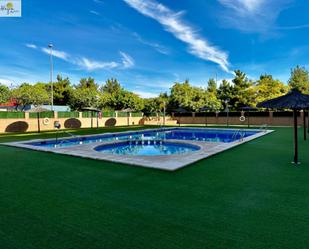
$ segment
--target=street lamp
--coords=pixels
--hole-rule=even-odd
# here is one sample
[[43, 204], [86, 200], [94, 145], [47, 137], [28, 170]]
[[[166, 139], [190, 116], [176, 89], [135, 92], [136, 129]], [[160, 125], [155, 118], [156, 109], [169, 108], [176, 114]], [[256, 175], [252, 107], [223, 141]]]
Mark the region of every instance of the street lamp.
[[166, 103], [167, 102], [163, 101], [163, 127], [165, 127], [165, 122], [166, 108]]
[[229, 106], [228, 106], [230, 99], [227, 99], [223, 102], [225, 102], [226, 106], [225, 110], [227, 114], [226, 122], [227, 128], [229, 125]]
[[48, 47], [50, 50], [50, 75], [51, 91], [51, 111], [53, 111], [54, 110], [53, 105], [53, 64], [52, 51], [53, 45], [51, 42], [49, 45], [48, 43]]

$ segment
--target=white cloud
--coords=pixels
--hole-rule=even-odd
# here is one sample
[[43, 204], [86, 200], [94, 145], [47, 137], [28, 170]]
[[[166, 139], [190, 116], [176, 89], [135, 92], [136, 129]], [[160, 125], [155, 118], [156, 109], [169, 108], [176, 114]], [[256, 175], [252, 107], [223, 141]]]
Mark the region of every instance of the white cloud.
[[130, 68], [134, 66], [135, 64], [135, 63], [132, 57], [125, 53], [120, 51], [121, 52], [119, 52], [122, 57], [122, 63], [124, 68]]
[[92, 71], [100, 69], [110, 69], [115, 68], [119, 66], [118, 63], [114, 62], [108, 62], [96, 61], [88, 59], [84, 57], [80, 59], [77, 59], [75, 63], [80, 66], [80, 67], [89, 71]]
[[37, 46], [34, 44], [26, 44], [25, 46], [29, 48], [36, 49], [37, 49]]
[[14, 82], [12, 80], [0, 78], [0, 84], [7, 85], [5, 86], [9, 86]]
[[229, 72], [229, 66], [228, 57], [227, 53], [212, 45], [210, 45], [208, 41], [202, 38], [196, 33], [192, 27], [184, 23], [184, 22], [181, 18], [182, 12], [175, 12], [171, 10], [165, 6], [152, 0], [123, 0], [130, 6], [135, 9], [139, 12], [146, 16], [150, 17], [154, 19], [164, 26], [166, 30], [174, 35], [178, 39], [188, 44], [190, 53], [202, 59], [214, 62], [218, 64], [224, 71]]
[[[62, 51], [56, 50], [53, 49], [52, 51], [52, 55], [58, 58], [62, 59], [66, 61], [69, 61], [70, 55], [67, 53]], [[43, 48], [42, 46], [41, 51], [47, 54], [50, 54], [50, 49], [47, 48]]]
[[[53, 49], [52, 51], [52, 55], [67, 62], [78, 66], [82, 69], [89, 71], [93, 71], [101, 69], [103, 69], [125, 68], [125, 69], [133, 67], [135, 65], [134, 61], [132, 57], [125, 53], [120, 51], [121, 58], [121, 62], [109, 61], [104, 61], [94, 60], [87, 58], [83, 56], [73, 56], [66, 52], [58, 50]], [[49, 55], [50, 55], [50, 49], [42, 47], [41, 46], [40, 51]], [[32, 44], [27, 44], [26, 46], [30, 48], [38, 48], [36, 45]]]
[[238, 29], [245, 32], [262, 33], [266, 34], [275, 29], [275, 22], [280, 13], [292, 0], [278, 0], [274, 1], [260, 0], [216, 0], [225, 8], [221, 13], [219, 12], [220, 19], [219, 20], [224, 27], [230, 27]]
[[88, 11], [92, 14], [99, 16], [100, 16], [100, 13], [96, 11], [92, 10]]
[[138, 91], [134, 90], [134, 93], [138, 95], [143, 98], [153, 98], [158, 96], [160, 94], [158, 93], [149, 92], [143, 91]]
[[170, 53], [169, 49], [157, 43], [147, 41], [144, 39], [138, 34], [137, 33], [133, 33], [133, 35], [137, 40], [138, 41], [143, 44], [149, 46], [153, 48], [158, 52], [165, 55], [171, 54]]
[[240, 12], [244, 13], [245, 11], [254, 12], [258, 11], [262, 6], [265, 2], [265, 0], [218, 0], [221, 4], [229, 8], [231, 8], [238, 12]]

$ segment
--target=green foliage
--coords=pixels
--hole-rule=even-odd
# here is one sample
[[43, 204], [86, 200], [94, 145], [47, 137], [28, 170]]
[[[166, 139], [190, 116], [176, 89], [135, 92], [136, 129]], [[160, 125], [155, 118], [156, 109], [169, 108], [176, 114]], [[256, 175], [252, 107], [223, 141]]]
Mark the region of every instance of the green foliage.
[[10, 96], [11, 96], [10, 91], [8, 87], [0, 83], [0, 104], [5, 103], [9, 100]]
[[256, 103], [260, 102], [277, 97], [278, 97], [288, 92], [288, 87], [278, 80], [272, 79], [274, 78], [270, 75], [264, 74], [266, 75], [261, 75], [259, 80], [256, 83], [255, 88], [256, 94]]
[[101, 91], [100, 100], [100, 104], [99, 104], [101, 108], [115, 110], [120, 110], [128, 108], [138, 111], [142, 110], [144, 106], [143, 101], [138, 95], [132, 92], [123, 89], [116, 79], [110, 79], [106, 81], [105, 85], [102, 86]]
[[230, 101], [233, 97], [233, 88], [231, 84], [226, 80], [224, 79], [220, 85], [217, 92], [219, 98], [223, 106], [226, 107], [225, 105], [226, 101]]
[[189, 111], [199, 111], [199, 109], [205, 106], [215, 109], [219, 109], [221, 107], [221, 103], [217, 98], [215, 92], [209, 92], [203, 88], [195, 87], [190, 85], [188, 79], [183, 83], [175, 83], [172, 88], [170, 97], [171, 105], [174, 109], [180, 107], [180, 106], [185, 109]]
[[249, 106], [253, 105], [254, 101], [254, 89], [252, 88], [253, 84], [251, 81], [249, 81], [245, 73], [244, 73], [239, 70], [234, 70], [235, 75], [234, 79], [232, 81], [234, 85], [233, 84], [232, 93], [232, 98], [230, 101], [231, 106], [235, 108], [237, 108], [245, 106]]
[[98, 90], [98, 86], [93, 78], [89, 77], [90, 78], [82, 78], [79, 83], [71, 93], [70, 95], [69, 102], [71, 109], [76, 110], [81, 110], [84, 108], [90, 107], [97, 108], [100, 106], [100, 94]]
[[99, 93], [93, 89], [89, 88], [77, 88], [72, 92], [69, 103], [71, 109], [76, 110], [81, 110], [84, 108], [89, 107], [93, 107], [95, 108], [99, 106], [99, 102], [100, 96], [99, 98]]
[[23, 107], [23, 109], [26, 105], [30, 105], [32, 104], [37, 106], [40, 105], [44, 104], [49, 103], [50, 99], [49, 100], [49, 95], [44, 85], [39, 83], [35, 85], [31, 85], [27, 83], [24, 83], [12, 91], [12, 96], [16, 101], [18, 105]]
[[87, 78], [82, 78], [79, 83], [76, 87], [76, 89], [90, 89], [94, 91], [97, 91], [98, 89], [98, 84], [96, 83], [95, 82], [94, 78], [89, 77]]
[[309, 93], [309, 74], [307, 70], [303, 67], [297, 66], [295, 68], [291, 70], [291, 74], [288, 84], [292, 89], [296, 89], [304, 93]]
[[53, 85], [53, 92], [54, 104], [57, 105], [65, 105], [69, 102], [73, 89], [70, 82], [69, 78], [65, 78], [63, 79], [59, 74], [57, 77], [57, 82], [54, 82]]
[[217, 85], [215, 80], [216, 79], [210, 78], [208, 82], [207, 91], [209, 92], [216, 93], [217, 91]]

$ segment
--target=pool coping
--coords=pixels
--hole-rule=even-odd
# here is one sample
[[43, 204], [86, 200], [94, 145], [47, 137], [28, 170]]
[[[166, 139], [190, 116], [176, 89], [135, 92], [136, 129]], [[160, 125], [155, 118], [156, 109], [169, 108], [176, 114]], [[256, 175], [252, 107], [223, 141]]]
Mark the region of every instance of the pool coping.
[[[100, 145], [110, 145], [124, 142], [125, 140], [93, 142], [88, 144], [76, 145], [68, 147], [56, 148], [51, 148], [41, 147], [28, 144], [31, 143], [45, 141], [51, 141], [56, 139], [39, 139], [6, 143], [1, 143], [4, 145], [39, 151], [80, 157], [113, 162], [135, 166], [139, 166], [163, 170], [172, 171], [185, 167], [193, 163], [245, 143], [273, 132], [273, 130], [243, 129], [245, 131], [259, 131], [258, 133], [233, 142], [226, 143], [222, 142], [213, 142], [189, 140], [183, 140], [167, 139], [168, 142], [180, 144], [189, 144], [199, 146], [200, 150], [182, 154], [170, 155], [143, 156], [137, 155], [116, 155], [95, 151], [94, 148]], [[82, 137], [94, 137], [102, 135], [113, 135], [130, 133], [139, 133], [147, 131], [158, 131], [176, 129], [204, 129], [215, 129], [206, 127], [190, 128], [176, 127], [174, 128], [146, 129], [135, 131], [128, 131], [113, 133], [106, 133], [93, 135], [79, 136]], [[228, 130], [223, 128], [214, 128], [217, 130]], [[228, 129], [237, 131], [241, 129]]]

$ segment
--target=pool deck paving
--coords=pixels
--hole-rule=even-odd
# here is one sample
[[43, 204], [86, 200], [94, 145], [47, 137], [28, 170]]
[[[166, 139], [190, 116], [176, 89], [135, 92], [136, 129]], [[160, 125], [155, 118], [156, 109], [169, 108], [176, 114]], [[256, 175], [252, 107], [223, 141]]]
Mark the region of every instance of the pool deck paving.
[[[265, 130], [236, 141], [227, 143], [221, 142], [214, 142], [190, 140], [177, 140], [169, 139], [166, 141], [179, 144], [189, 144], [198, 146], [201, 149], [189, 153], [170, 155], [141, 156], [139, 155], [118, 155], [99, 152], [94, 149], [101, 145], [108, 145], [112, 144], [123, 143], [123, 140], [94, 142], [93, 143], [77, 145], [59, 148], [41, 147], [29, 144], [29, 143], [41, 141], [43, 140], [31, 140], [29, 141], [4, 143], [5, 145], [40, 151], [49, 152], [92, 159], [116, 162], [133, 166], [139, 166], [158, 169], [162, 170], [173, 171], [177, 170], [198, 161], [247, 142], [270, 133], [274, 130]], [[113, 133], [113, 135], [122, 134], [120, 133]]]

